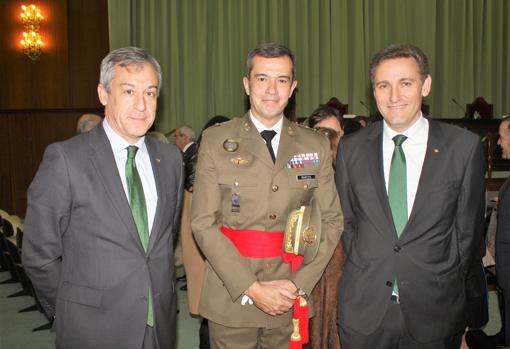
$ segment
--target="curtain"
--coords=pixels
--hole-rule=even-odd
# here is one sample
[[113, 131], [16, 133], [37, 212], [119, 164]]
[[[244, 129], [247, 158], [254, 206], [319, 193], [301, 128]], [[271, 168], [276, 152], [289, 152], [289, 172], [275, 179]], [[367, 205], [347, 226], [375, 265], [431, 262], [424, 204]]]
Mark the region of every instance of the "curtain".
[[439, 118], [463, 117], [464, 112], [452, 102], [452, 97], [464, 106], [480, 95], [494, 105], [495, 117], [510, 113], [510, 73], [509, 62], [510, 30], [510, 1], [505, 0], [154, 0], [109, 0], [110, 34], [111, 49], [131, 45], [143, 47], [158, 59], [163, 69], [163, 84], [158, 106], [157, 129], [165, 132], [182, 124], [189, 124], [198, 131], [210, 117], [219, 114], [231, 117], [240, 116], [246, 111], [247, 102], [242, 85], [245, 61], [248, 51], [261, 43], [273, 41], [287, 45], [297, 55], [296, 73], [299, 84], [296, 94], [297, 116], [306, 116], [332, 96], [349, 105], [349, 114], [368, 115], [376, 110], [368, 70], [371, 58], [375, 53], [390, 43], [410, 42], [421, 48], [428, 55], [433, 90], [424, 102], [430, 105], [431, 116]]

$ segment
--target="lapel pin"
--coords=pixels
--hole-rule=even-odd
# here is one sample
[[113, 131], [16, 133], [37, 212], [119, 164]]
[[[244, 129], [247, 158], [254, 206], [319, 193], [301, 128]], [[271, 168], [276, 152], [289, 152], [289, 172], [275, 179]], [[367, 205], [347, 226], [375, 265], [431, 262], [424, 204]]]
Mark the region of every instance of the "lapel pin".
[[436, 148], [434, 148], [433, 152], [434, 150], [434, 153], [439, 153], [439, 150]]
[[247, 122], [245, 122], [243, 126], [244, 126], [244, 130], [246, 131], [250, 131], [251, 127], [249, 123]]
[[160, 158], [155, 158], [156, 163], [160, 163], [161, 162]]
[[293, 134], [295, 133], [293, 128], [291, 127], [293, 126], [289, 126], [288, 129], [288, 134], [291, 136], [295, 135]]

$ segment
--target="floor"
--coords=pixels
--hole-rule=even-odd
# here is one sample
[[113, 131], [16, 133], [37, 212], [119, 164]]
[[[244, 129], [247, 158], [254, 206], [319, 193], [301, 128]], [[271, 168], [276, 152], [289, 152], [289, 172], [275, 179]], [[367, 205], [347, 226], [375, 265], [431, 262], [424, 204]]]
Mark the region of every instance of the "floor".
[[[54, 334], [48, 330], [36, 332], [32, 332], [31, 329], [43, 325], [46, 321], [43, 315], [37, 311], [22, 313], [21, 314], [17, 311], [33, 304], [32, 298], [26, 296], [13, 298], [7, 298], [7, 296], [21, 290], [20, 284], [6, 284], [0, 286], [0, 349], [25, 349], [29, 348], [40, 349], [47, 349], [54, 348]], [[198, 340], [199, 320], [190, 316], [187, 310], [187, 305], [186, 292], [179, 290], [178, 295], [180, 311], [178, 315], [178, 330], [177, 349], [191, 349], [198, 348]], [[498, 332], [501, 324], [497, 303], [497, 298], [494, 292], [490, 292], [489, 297], [490, 321], [483, 330], [490, 335]], [[0, 272], [0, 281], [8, 279], [8, 272]], [[179, 269], [177, 273], [180, 277], [183, 269]], [[179, 283], [179, 288], [182, 284], [183, 283]]]
[[[33, 332], [31, 330], [47, 322], [44, 316], [37, 311], [22, 313], [18, 313], [19, 310], [32, 305], [34, 300], [30, 297], [26, 296], [11, 298], [6, 297], [21, 290], [21, 286], [16, 283], [13, 284], [4, 284], [0, 285], [0, 349], [49, 349], [54, 347], [55, 334], [48, 330]], [[199, 319], [191, 317], [187, 309], [187, 300], [185, 291], [178, 290], [178, 298], [180, 311], [178, 315], [178, 328], [177, 349], [191, 349], [198, 348], [199, 342], [198, 334], [200, 323]], [[0, 272], [0, 282], [9, 278], [8, 272]], [[178, 276], [182, 275], [182, 268], [177, 271]], [[179, 282], [179, 289], [183, 283]]]

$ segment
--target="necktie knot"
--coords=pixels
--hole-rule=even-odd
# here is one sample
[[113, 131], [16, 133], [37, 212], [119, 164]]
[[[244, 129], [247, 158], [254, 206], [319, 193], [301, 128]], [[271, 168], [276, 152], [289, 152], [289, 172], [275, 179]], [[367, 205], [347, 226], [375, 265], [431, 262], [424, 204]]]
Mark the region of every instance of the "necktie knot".
[[398, 147], [402, 145], [403, 143], [407, 138], [407, 136], [400, 134], [395, 136], [394, 135], [393, 140], [394, 142], [396, 147]]
[[134, 159], [138, 150], [138, 147], [136, 146], [131, 146], [133, 145], [127, 147], [128, 154], [127, 152], [127, 158], [131, 160]]
[[275, 135], [276, 137], [276, 132], [272, 130], [265, 130], [261, 132], [261, 135], [268, 145], [271, 142], [274, 137]]

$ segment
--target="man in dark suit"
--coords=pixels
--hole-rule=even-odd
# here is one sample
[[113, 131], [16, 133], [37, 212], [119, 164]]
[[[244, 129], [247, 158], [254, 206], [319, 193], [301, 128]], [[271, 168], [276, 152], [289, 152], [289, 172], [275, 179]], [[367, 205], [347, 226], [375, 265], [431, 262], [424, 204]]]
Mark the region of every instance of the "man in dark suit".
[[173, 255], [173, 236], [178, 228], [179, 211], [182, 194], [182, 168], [181, 155], [176, 147], [161, 143], [144, 136], [154, 121], [161, 80], [161, 70], [156, 60], [141, 49], [130, 47], [112, 51], [102, 60], [98, 96], [105, 109], [105, 121], [91, 131], [51, 145], [47, 148], [41, 165], [28, 191], [28, 207], [25, 224], [25, 239], [23, 249], [23, 262], [47, 314], [55, 318], [57, 348], [103, 349], [108, 348], [138, 349], [143, 348], [174, 348], [176, 319]]
[[[498, 199], [496, 243], [496, 266], [498, 283], [503, 292], [504, 306], [504, 313], [502, 317], [502, 328], [505, 339], [505, 346], [510, 346], [510, 181], [508, 178], [499, 191]], [[499, 137], [498, 144], [502, 150], [502, 159], [510, 159], [510, 117], [508, 116], [502, 119], [499, 129]]]
[[362, 348], [458, 348], [466, 322], [466, 275], [473, 265], [479, 265], [482, 256], [484, 212], [484, 182], [485, 162], [479, 138], [468, 131], [423, 117], [420, 109], [422, 98], [429, 94], [431, 87], [427, 58], [421, 50], [411, 45], [392, 45], [379, 52], [373, 59], [370, 70], [374, 94], [379, 110], [385, 119], [341, 140], [337, 160], [336, 180], [345, 219], [345, 227], [342, 238], [348, 258], [340, 285], [339, 298], [339, 330], [343, 349]]

